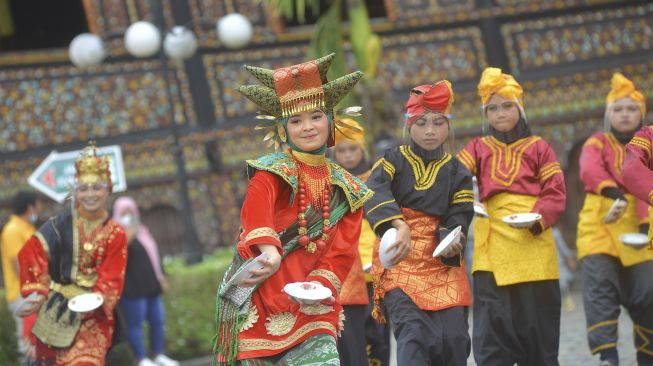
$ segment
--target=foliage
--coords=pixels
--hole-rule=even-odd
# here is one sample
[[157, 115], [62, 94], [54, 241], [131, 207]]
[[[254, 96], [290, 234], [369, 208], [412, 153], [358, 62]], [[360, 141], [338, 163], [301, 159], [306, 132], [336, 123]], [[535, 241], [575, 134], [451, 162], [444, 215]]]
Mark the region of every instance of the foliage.
[[7, 366], [18, 366], [19, 362], [18, 357], [19, 357], [17, 343], [15, 335], [15, 323], [12, 315], [5, 300], [5, 294], [4, 290], [0, 289], [0, 365]]
[[170, 288], [164, 296], [164, 300], [166, 312], [166, 352], [179, 359], [194, 358], [211, 354], [211, 340], [214, 335], [215, 325], [214, 319], [215, 307], [215, 295], [221, 279], [231, 260], [233, 253], [231, 249], [226, 250], [222, 249], [205, 258], [202, 262], [188, 267], [182, 258], [167, 261], [165, 268]]

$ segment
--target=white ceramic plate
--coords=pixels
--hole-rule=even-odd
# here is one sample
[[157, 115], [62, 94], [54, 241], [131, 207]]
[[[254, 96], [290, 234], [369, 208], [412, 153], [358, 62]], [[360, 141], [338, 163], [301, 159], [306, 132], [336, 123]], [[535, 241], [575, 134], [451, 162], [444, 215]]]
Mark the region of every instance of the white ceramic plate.
[[528, 228], [532, 226], [535, 222], [539, 221], [542, 217], [542, 215], [537, 213], [516, 213], [518, 214], [513, 214], [505, 216], [502, 220], [509, 225], [513, 227], [520, 228]]
[[370, 262], [363, 266], [363, 272], [368, 273], [371, 271], [372, 267], [372, 263]]
[[388, 247], [396, 241], [397, 234], [398, 230], [395, 228], [391, 228], [386, 231], [381, 239], [379, 247], [379, 256], [381, 263], [385, 269], [390, 269], [394, 266], [389, 262], [394, 255], [397, 247], [393, 250], [388, 251]]
[[446, 236], [438, 245], [431, 256], [435, 257], [440, 256], [448, 247], [459, 240], [462, 228], [463, 227], [459, 225]]
[[621, 235], [620, 235], [619, 239], [626, 245], [637, 247], [641, 247], [644, 246], [648, 244], [648, 236], [644, 234], [638, 233], [626, 233]]
[[475, 214], [485, 218], [489, 217], [488, 213], [487, 213], [482, 204], [478, 202], [474, 202], [474, 206], [473, 204]]
[[104, 299], [102, 295], [97, 293], [86, 293], [74, 297], [68, 301], [68, 307], [71, 311], [78, 312], [88, 312], [96, 309], [100, 307], [103, 303]]
[[303, 303], [312, 304], [325, 300], [332, 296], [332, 293], [330, 289], [317, 283], [309, 282], [295, 282], [286, 284], [283, 289], [287, 294], [297, 299], [302, 300]]
[[252, 275], [249, 270], [256, 269], [262, 269], [263, 265], [258, 260], [267, 260], [268, 254], [264, 252], [258, 256], [239, 271], [227, 282], [226, 286], [239, 285], [242, 281], [251, 277]]
[[617, 212], [620, 211], [618, 207], [624, 204], [624, 201], [620, 199], [617, 199], [613, 204], [606, 215], [604, 219], [604, 223], [607, 224], [613, 223], [613, 222], [617, 221], [620, 217]]

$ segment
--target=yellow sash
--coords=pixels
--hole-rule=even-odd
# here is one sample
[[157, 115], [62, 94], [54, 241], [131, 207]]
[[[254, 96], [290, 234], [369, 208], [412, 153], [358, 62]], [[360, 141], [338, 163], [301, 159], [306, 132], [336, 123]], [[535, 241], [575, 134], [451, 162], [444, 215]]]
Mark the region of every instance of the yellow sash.
[[603, 220], [615, 200], [592, 193], [586, 193], [584, 205], [579, 215], [579, 220], [577, 232], [578, 259], [591, 254], [604, 254], [619, 258], [623, 266], [630, 266], [653, 259], [653, 251], [646, 248], [638, 249], [625, 245], [619, 240], [619, 236], [625, 233], [633, 233], [638, 232], [638, 219], [636, 213], [634, 196], [629, 194], [625, 195], [629, 204], [623, 216], [613, 224], [604, 224]]
[[497, 285], [501, 286], [519, 283], [546, 280], [559, 279], [559, 273], [556, 250], [552, 232], [550, 228], [536, 236], [532, 235], [528, 229], [522, 229], [512, 228], [502, 221], [503, 217], [511, 214], [531, 212], [538, 197], [511, 193], [500, 193], [490, 198], [485, 205], [490, 218], [476, 218], [474, 224], [474, 246], [472, 272], [479, 271], [486, 271], [493, 272]]

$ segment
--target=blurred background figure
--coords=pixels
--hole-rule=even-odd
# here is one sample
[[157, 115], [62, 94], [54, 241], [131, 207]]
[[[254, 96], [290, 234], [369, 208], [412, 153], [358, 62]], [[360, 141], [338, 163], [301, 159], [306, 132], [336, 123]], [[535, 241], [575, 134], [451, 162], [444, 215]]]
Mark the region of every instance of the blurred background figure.
[[69, 208], [50, 218], [28, 239], [19, 253], [21, 296], [28, 298], [16, 313], [20, 316], [37, 315], [30, 337], [33, 353], [30, 357], [29, 365], [36, 366], [48, 365], [57, 366], [105, 365], [105, 356], [111, 344], [114, 326], [114, 311], [122, 292], [126, 262], [127, 244], [124, 230], [110, 218], [106, 205], [112, 190], [111, 173], [109, 169], [110, 161], [107, 156], [98, 157], [98, 149], [92, 144], [82, 150], [74, 165], [75, 183]]
[[[120, 301], [125, 313], [128, 331], [128, 339], [139, 366], [179, 366], [178, 362], [167, 357], [164, 353], [165, 332], [164, 328], [165, 320], [163, 303], [161, 297], [162, 292], [167, 288], [167, 283], [163, 273], [157, 245], [149, 230], [140, 221], [140, 213], [136, 203], [133, 198], [124, 196], [117, 199], [114, 205], [113, 218], [126, 230], [128, 245], [128, 257], [123, 296]], [[148, 321], [153, 359], [148, 358], [144, 343], [143, 324], [144, 320]]]
[[561, 293], [562, 303], [566, 311], [573, 311], [576, 306], [571, 293], [571, 287], [576, 276], [575, 276], [578, 266], [576, 259], [576, 254], [567, 244], [560, 230], [556, 225], [552, 229], [558, 255], [558, 263], [560, 271], [560, 277], [559, 281]]
[[[367, 364], [376, 366], [389, 365], [390, 347], [390, 327], [385, 324], [379, 324], [371, 316], [373, 300], [373, 291], [372, 276], [368, 273], [371, 268], [373, 249], [376, 237], [367, 220], [363, 219], [358, 245], [359, 260], [354, 265], [342, 287], [340, 298], [345, 314], [345, 326], [338, 345], [338, 349], [342, 366]], [[336, 130], [335, 145], [333, 151], [335, 160], [350, 173], [356, 176], [365, 182], [371, 173], [371, 168], [365, 148], [365, 130], [359, 123], [352, 119], [346, 118], [341, 121], [354, 128], [348, 129]]]
[[[0, 238], [4, 284], [6, 291], [6, 298], [10, 310], [14, 313], [23, 300], [20, 294], [20, 275], [18, 258], [18, 254], [27, 240], [30, 238], [36, 229], [35, 226], [38, 221], [40, 213], [42, 209], [42, 203], [38, 194], [34, 192], [26, 191], [20, 191], [13, 197], [12, 204], [12, 214], [3, 229]], [[24, 337], [24, 318], [13, 314], [14, 319], [16, 324], [16, 333], [19, 350], [21, 357], [24, 357], [28, 342]], [[27, 323], [32, 323], [36, 315], [32, 315], [27, 321]]]

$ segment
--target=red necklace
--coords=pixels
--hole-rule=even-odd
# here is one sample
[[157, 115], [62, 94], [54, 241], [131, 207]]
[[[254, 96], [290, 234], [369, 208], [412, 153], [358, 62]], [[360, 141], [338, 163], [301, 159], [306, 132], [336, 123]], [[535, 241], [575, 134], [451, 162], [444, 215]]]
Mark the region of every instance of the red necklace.
[[[323, 155], [312, 155], [293, 152], [294, 161], [298, 169], [299, 191], [298, 197], [299, 201], [298, 226], [299, 244], [305, 247], [309, 253], [315, 253], [318, 249], [322, 250], [326, 247], [329, 236], [330, 228], [330, 208], [329, 206], [331, 194], [331, 179], [329, 167]], [[318, 240], [312, 241], [308, 234], [306, 215], [306, 211], [310, 202], [316, 211], [321, 207], [323, 222], [322, 233]]]
[[329, 185], [325, 185], [322, 198], [322, 212], [323, 224], [321, 237], [316, 241], [311, 241], [308, 235], [307, 222], [305, 215], [307, 208], [307, 193], [305, 184], [302, 180], [299, 184], [299, 210], [298, 219], [299, 227], [298, 232], [300, 236], [299, 240], [299, 244], [306, 247], [306, 250], [310, 253], [314, 253], [318, 249], [322, 250], [326, 247], [329, 236], [330, 228], [330, 208], [329, 204], [331, 192]]

